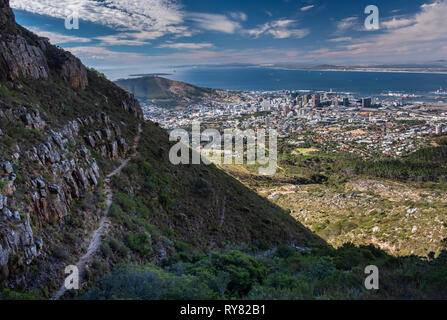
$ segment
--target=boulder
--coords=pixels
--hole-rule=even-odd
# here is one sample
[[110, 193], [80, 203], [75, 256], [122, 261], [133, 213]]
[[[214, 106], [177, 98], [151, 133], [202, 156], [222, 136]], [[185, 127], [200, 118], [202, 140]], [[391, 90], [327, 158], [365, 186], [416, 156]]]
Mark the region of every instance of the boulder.
[[39, 178], [35, 180], [36, 184], [37, 187], [41, 189], [45, 188], [46, 184], [45, 183], [42, 179]]
[[60, 187], [58, 185], [54, 184], [53, 184], [49, 186], [49, 191], [53, 194], [59, 194], [60, 190]]
[[13, 216], [13, 214], [7, 207], [3, 207], [3, 215], [9, 218]]
[[39, 238], [35, 240], [35, 245], [36, 245], [38, 250], [41, 250], [43, 247], [43, 239], [41, 238]]
[[1, 166], [3, 169], [7, 174], [11, 174], [13, 172], [13, 168], [11, 163], [8, 161], [6, 161], [2, 163], [1, 162]]

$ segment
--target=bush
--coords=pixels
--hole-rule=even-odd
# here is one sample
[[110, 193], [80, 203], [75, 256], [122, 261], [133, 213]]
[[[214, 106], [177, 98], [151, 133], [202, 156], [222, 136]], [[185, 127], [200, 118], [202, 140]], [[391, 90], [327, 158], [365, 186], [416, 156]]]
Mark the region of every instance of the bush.
[[113, 255], [113, 252], [108, 242], [102, 242], [101, 245], [101, 252], [103, 256], [103, 257], [107, 258]]
[[36, 291], [32, 291], [23, 293], [15, 291], [8, 289], [4, 289], [0, 290], [0, 300], [43, 300], [43, 297]]
[[67, 260], [69, 257], [69, 253], [68, 253], [66, 248], [64, 247], [56, 247], [53, 251], [54, 256], [59, 259], [62, 260]]
[[172, 205], [175, 203], [174, 199], [172, 199], [168, 191], [166, 190], [162, 190], [164, 191], [160, 191], [159, 196], [159, 200], [162, 205], [166, 210]]
[[203, 283], [196, 277], [188, 275], [177, 276], [151, 265], [139, 267], [122, 266], [116, 269], [110, 274], [105, 276], [100, 283], [99, 288], [90, 290], [82, 299], [106, 299], [161, 300], [194, 300], [215, 299], [216, 297], [212, 290]]
[[0, 193], [3, 192], [3, 191], [7, 185], [8, 183], [8, 181], [5, 181], [1, 180], [0, 183]]
[[111, 177], [111, 183], [113, 188], [118, 190], [122, 192], [125, 191], [128, 186], [125, 180], [119, 176], [118, 175]]
[[221, 254], [216, 252], [212, 254], [210, 258], [212, 266], [219, 271], [223, 271], [229, 274], [230, 278], [230, 281], [228, 285], [228, 289], [230, 294], [238, 297], [242, 297], [249, 293], [253, 285], [258, 284], [262, 284], [266, 276], [266, 270], [264, 266], [254, 258], [238, 251], [233, 250], [225, 254]]
[[150, 255], [152, 252], [152, 242], [151, 237], [149, 234], [145, 233], [138, 233], [134, 234], [130, 234], [128, 235], [126, 243], [129, 248], [144, 255]]
[[193, 190], [194, 192], [202, 196], [207, 196], [210, 194], [211, 190], [210, 186], [208, 181], [202, 178], [200, 178], [192, 182]]
[[109, 215], [114, 218], [120, 218], [124, 213], [120, 206], [116, 205], [117, 204], [112, 204], [109, 210]]
[[118, 193], [114, 197], [116, 201], [123, 210], [124, 212], [129, 213], [134, 213], [136, 210], [136, 206], [134, 201], [126, 194], [122, 193]]

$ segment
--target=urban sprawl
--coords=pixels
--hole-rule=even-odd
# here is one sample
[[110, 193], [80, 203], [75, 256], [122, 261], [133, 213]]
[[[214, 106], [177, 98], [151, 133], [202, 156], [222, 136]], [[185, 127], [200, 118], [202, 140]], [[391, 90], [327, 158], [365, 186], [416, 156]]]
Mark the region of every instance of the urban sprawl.
[[287, 143], [307, 151], [340, 152], [357, 153], [359, 157], [366, 158], [380, 155], [393, 156], [401, 156], [425, 146], [432, 141], [430, 137], [447, 132], [447, 102], [442, 100], [434, 102], [410, 101], [407, 95], [389, 93], [378, 98], [359, 97], [351, 93], [337, 92], [330, 91], [324, 92], [298, 91], [244, 92], [216, 91], [215, 95], [200, 102], [181, 109], [166, 109], [147, 101], [142, 101], [145, 117], [159, 124], [168, 131], [181, 128], [190, 129], [192, 123], [198, 121], [207, 129], [212, 127], [222, 131], [231, 128], [243, 130], [250, 129], [273, 128], [278, 130], [279, 135]]

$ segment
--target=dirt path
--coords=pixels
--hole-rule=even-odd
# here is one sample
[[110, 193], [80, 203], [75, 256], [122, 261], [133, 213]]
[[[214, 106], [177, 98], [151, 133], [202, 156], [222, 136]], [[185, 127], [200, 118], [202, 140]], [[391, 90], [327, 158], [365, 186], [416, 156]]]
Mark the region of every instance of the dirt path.
[[[219, 227], [222, 228], [225, 222], [226, 208], [226, 196], [225, 194], [222, 200], [221, 211], [221, 212], [219, 224]], [[213, 249], [214, 247], [215, 249], [216, 245], [215, 236], [212, 236], [211, 238], [209, 247]], [[216, 200], [216, 206], [219, 206], [219, 202], [220, 201]]]
[[[104, 192], [106, 196], [106, 207], [104, 211], [104, 214], [100, 221], [99, 227], [95, 230], [89, 243], [89, 246], [86, 253], [83, 255], [76, 265], [79, 271], [79, 279], [81, 280], [83, 274], [85, 270], [85, 266], [96, 253], [100, 247], [103, 235], [105, 234], [110, 224], [110, 219], [109, 221], [108, 215], [110, 208], [113, 202], [113, 193], [110, 184], [112, 177], [121, 173], [122, 169], [127, 166], [131, 159], [138, 155], [137, 149], [141, 136], [142, 130], [141, 123], [138, 129], [138, 133], [134, 140], [133, 152], [130, 158], [123, 160], [120, 166], [116, 168], [113, 172], [108, 175], [104, 181]], [[64, 295], [66, 291], [65, 284], [63, 284], [59, 290], [51, 300], [58, 300]]]
[[223, 199], [222, 212], [219, 226], [221, 227], [223, 226], [225, 221], [226, 207], [226, 197], [225, 195]]

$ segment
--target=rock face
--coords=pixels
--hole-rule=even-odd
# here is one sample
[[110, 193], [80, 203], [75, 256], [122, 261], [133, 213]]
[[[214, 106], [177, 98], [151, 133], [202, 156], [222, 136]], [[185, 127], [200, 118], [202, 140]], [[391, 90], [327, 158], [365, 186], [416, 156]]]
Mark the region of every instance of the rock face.
[[[113, 121], [112, 117], [99, 109], [91, 109], [88, 115], [76, 116], [69, 121], [67, 117], [60, 120], [54, 113], [50, 118], [40, 106], [7, 105], [0, 100], [0, 123], [18, 123], [22, 131], [34, 133], [34, 140], [25, 146], [14, 144], [0, 153], [0, 270], [7, 268], [12, 262], [24, 265], [29, 264], [45, 251], [44, 240], [37, 236], [45, 225], [61, 222], [67, 215], [74, 200], [80, 199], [98, 185], [102, 173], [92, 153], [99, 154], [108, 159], [121, 159], [127, 156], [129, 142], [121, 135], [126, 124], [121, 121]], [[37, 36], [15, 23], [14, 15], [9, 6], [9, 0], [0, 0], [0, 79], [20, 84], [20, 77], [52, 80], [52, 76], [63, 80], [75, 88], [86, 89], [88, 85], [88, 72], [79, 59], [69, 53], [51, 45], [48, 40]], [[127, 113], [126, 118], [143, 119], [142, 110], [134, 98], [114, 85], [109, 93], [114, 97], [114, 111]], [[0, 130], [0, 140], [11, 134], [7, 127]], [[47, 240], [52, 237], [41, 235]]]
[[88, 84], [87, 73], [85, 68], [82, 64], [80, 60], [69, 54], [66, 54], [66, 60], [62, 63], [61, 70], [61, 76], [69, 83], [74, 87], [84, 89]]
[[0, 80], [13, 80], [17, 79], [21, 76], [34, 79], [48, 79], [50, 76], [50, 69], [55, 69], [62, 78], [76, 88], [84, 89], [88, 85], [87, 72], [80, 60], [64, 50], [52, 46], [46, 38], [41, 38], [16, 24], [14, 14], [9, 5], [9, 0], [0, 0]]
[[15, 19], [14, 14], [12, 10], [9, 5], [9, 0], [0, 0], [0, 25], [1, 29], [5, 29], [9, 27], [14, 28], [15, 24]]
[[[121, 136], [121, 129], [119, 124], [113, 122], [109, 116], [102, 112], [95, 115], [70, 121], [57, 131], [47, 127], [46, 123], [41, 119], [40, 114], [26, 108], [3, 109], [0, 105], [0, 120], [4, 119], [21, 121], [28, 127], [44, 130], [47, 140], [26, 150], [18, 152], [19, 156], [10, 155], [6, 158], [0, 154], [0, 181], [6, 181], [7, 185], [0, 194], [0, 267], [7, 264], [9, 258], [12, 254], [21, 257], [26, 264], [31, 263], [34, 258], [40, 255], [41, 245], [36, 245], [36, 241], [42, 241], [34, 238], [29, 216], [35, 216], [38, 226], [59, 221], [67, 215], [73, 200], [80, 199], [87, 191], [96, 187], [101, 174], [99, 166], [92, 157], [87, 145], [111, 159], [119, 159], [125, 157], [129, 148], [125, 138]], [[28, 190], [26, 194], [29, 201], [25, 202], [17, 201], [15, 194], [15, 184], [16, 176], [14, 169], [23, 159], [35, 164], [34, 170], [25, 180], [25, 185]], [[79, 136], [81, 131], [92, 130], [83, 139]], [[99, 126], [104, 129], [98, 131], [92, 131]], [[133, 112], [132, 108], [127, 111]]]
[[1, 70], [0, 74], [3, 79], [9, 79], [13, 80], [18, 78], [21, 76], [37, 79], [41, 78], [46, 79], [49, 77], [49, 69], [45, 55], [40, 47], [31, 45], [21, 36], [13, 36], [7, 35], [2, 37], [0, 44]]

